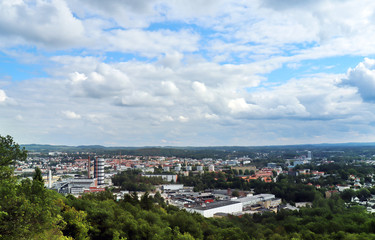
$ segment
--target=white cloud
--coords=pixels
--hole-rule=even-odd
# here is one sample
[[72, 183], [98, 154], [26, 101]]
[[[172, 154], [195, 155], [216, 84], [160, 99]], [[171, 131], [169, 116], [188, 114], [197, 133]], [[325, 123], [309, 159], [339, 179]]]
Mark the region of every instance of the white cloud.
[[24, 117], [22, 115], [18, 114], [16, 117], [17, 120], [22, 121], [24, 120]]
[[[212, 88], [188, 78], [178, 78], [168, 70], [169, 75], [168, 79], [173, 79], [173, 84], [184, 90], [175, 95], [165, 94], [157, 94], [162, 82], [158, 75], [154, 76], [157, 87], [153, 88], [153, 82], [147, 77], [157, 72], [147, 64], [138, 63], [138, 67], [143, 66], [134, 81], [132, 94], [126, 95], [118, 94], [125, 108], [113, 104], [112, 97], [96, 98], [89, 95], [74, 97], [69, 96], [69, 88], [62, 87], [61, 82], [43, 81], [38, 85], [22, 82], [17, 88], [9, 88], [10, 93], [20, 99], [20, 105], [12, 108], [0, 109], [1, 116], [6, 116], [4, 113], [14, 116], [21, 113], [28, 116], [28, 121], [23, 121], [19, 129], [30, 134], [37, 134], [32, 129], [38, 130], [42, 125], [45, 132], [44, 136], [39, 135], [39, 142], [53, 141], [52, 135], [66, 136], [68, 140], [78, 132], [81, 136], [73, 138], [76, 144], [100, 143], [105, 139], [112, 139], [120, 145], [155, 145], [158, 139], [168, 139], [168, 141], [185, 145], [221, 145], [229, 144], [248, 145], [294, 143], [298, 143], [298, 138], [305, 142], [325, 140], [327, 142], [334, 140], [327, 135], [333, 133], [344, 138], [350, 136], [339, 132], [350, 125], [351, 133], [361, 130], [374, 116], [356, 94], [355, 88], [338, 85], [341, 75], [320, 75], [303, 79], [295, 79], [269, 89], [258, 89], [250, 92], [244, 91], [233, 92], [221, 87]], [[120, 71], [126, 71], [132, 80], [136, 73], [128, 72], [133, 67], [120, 65], [110, 65]], [[199, 98], [196, 91], [214, 96], [214, 101], [210, 102]], [[68, 81], [85, 81], [85, 75], [76, 74]], [[64, 118], [55, 115], [59, 109]], [[310, 137], [300, 136], [304, 130]], [[160, 71], [160, 76], [165, 76], [166, 72]], [[363, 139], [361, 133], [356, 139]], [[81, 120], [71, 122], [72, 118]], [[36, 95], [43, 96], [37, 100]], [[71, 106], [75, 107], [74, 111], [70, 110]], [[57, 124], [63, 128], [56, 128]], [[217, 139], [218, 134], [223, 137]], [[324, 126], [319, 129], [317, 125]]]
[[157, 2], [153, 0], [115, 0], [109, 1], [93, 0], [89, 2], [86, 1], [68, 0], [68, 2], [73, 11], [77, 13], [79, 17], [84, 18], [92, 16], [94, 14], [101, 16], [104, 18], [109, 18], [114, 19], [119, 26], [127, 28], [136, 28], [147, 27], [151, 20], [159, 19], [160, 14], [155, 9]]
[[164, 99], [159, 97], [153, 96], [150, 94], [144, 91], [134, 91], [131, 95], [127, 95], [123, 96], [118, 104], [123, 106], [134, 107], [163, 107], [173, 105], [172, 101], [168, 99]]
[[80, 21], [74, 17], [65, 1], [61, 0], [47, 1], [40, 0], [34, 1], [26, 1], [21, 0], [17, 1], [2, 1], [0, 4], [0, 35], [4, 40], [5, 44], [30, 44], [32, 43], [40, 46], [44, 46], [50, 48], [59, 48], [77, 44], [78, 41], [83, 40], [84, 29]]
[[5, 92], [5, 91], [0, 89], [0, 103], [2, 103], [6, 101], [7, 100], [7, 96]]
[[72, 111], [62, 111], [63, 114], [66, 118], [71, 119], [81, 119], [81, 116], [78, 114]]
[[207, 113], [203, 116], [207, 119], [212, 120], [217, 120], [220, 118], [215, 114], [209, 114]]
[[192, 87], [195, 92], [198, 96], [199, 98], [206, 102], [212, 102], [215, 100], [215, 96], [214, 92], [208, 90], [204, 83], [196, 81], [194, 81], [192, 85]]
[[89, 96], [95, 98], [99, 98], [108, 97], [121, 93], [131, 87], [127, 75], [115, 68], [106, 64], [102, 63], [97, 65], [95, 71], [90, 72], [86, 73], [88, 74], [75, 72], [70, 75], [70, 82], [73, 94], [77, 96]]
[[184, 116], [179, 116], [179, 118], [178, 118], [180, 122], [184, 123], [189, 121], [189, 118]]
[[[375, 63], [369, 57], [345, 74], [325, 74], [318, 71], [337, 72], [340, 61], [329, 71], [322, 60], [320, 66], [308, 66], [304, 60], [325, 58], [331, 56], [366, 56], [375, 53], [375, 45], [369, 40], [375, 37], [372, 12], [374, 2], [365, 0], [361, 5], [356, 1], [262, 1], [258, 0], [246, 1], [214, 0], [170, 1], [154, 0], [150, 1], [118, 0], [109, 1], [45, 0], [28, 1], [18, 0], [0, 2], [0, 51], [21, 68], [40, 67], [42, 75], [24, 80], [23, 71], [5, 73], [17, 80], [0, 85], [0, 103], [4, 103], [0, 109], [0, 131], [10, 131], [21, 136], [22, 132], [40, 142], [73, 141], [82, 144], [109, 142], [122, 144], [153, 145], [161, 139], [168, 139], [168, 143], [198, 144], [245, 144], [296, 143], [300, 141], [332, 141], [336, 138], [369, 139], [369, 134], [364, 131], [374, 117]], [[268, 74], [277, 69], [281, 69], [280, 80], [267, 80]], [[21, 116], [28, 121], [11, 121]], [[285, 79], [284, 72], [292, 75], [292, 79]], [[368, 131], [375, 134], [375, 129], [369, 127]]]
[[348, 85], [356, 87], [361, 97], [366, 101], [375, 102], [375, 60], [373, 59], [365, 58], [363, 62], [360, 63], [353, 69], [350, 68], [347, 73], [347, 76], [343, 80], [343, 84], [348, 84]]
[[170, 53], [166, 53], [166, 55], [159, 59], [159, 63], [165, 67], [174, 68], [179, 67], [181, 63], [182, 58], [183, 60], [184, 55], [180, 52], [174, 51], [176, 52]]
[[251, 110], [251, 104], [248, 104], [245, 100], [244, 98], [236, 98], [238, 99], [233, 99], [228, 102], [228, 106], [230, 109], [232, 113], [246, 112], [250, 110]]
[[[364, 54], [375, 53], [375, 47], [367, 39], [373, 38], [375, 33], [371, 10], [374, 6], [373, 1], [365, 1], [365, 4], [359, 4], [355, 1], [306, 1], [300, 2], [288, 1], [281, 3], [254, 0], [246, 2], [220, 1], [189, 1], [189, 3], [176, 1], [111, 1], [110, 3], [99, 1], [56, 0], [52, 1], [38, 0], [33, 4], [27, 1], [3, 1], [0, 16], [0, 28], [4, 38], [3, 44], [10, 46], [22, 44], [35, 45], [51, 49], [55, 47], [61, 49], [84, 48], [90, 51], [121, 51], [151, 58], [165, 55], [164, 64], [174, 64], [180, 62], [182, 53], [208, 50], [207, 57], [223, 62], [237, 60], [247, 62], [251, 59], [264, 59], [273, 55], [297, 55], [299, 60], [315, 58], [319, 56], [331, 56], [339, 54]], [[165, 23], [166, 21], [186, 23], [186, 26], [171, 30], [164, 28], [152, 30], [146, 29], [153, 23]], [[213, 30], [205, 40], [198, 32], [192, 30], [196, 26]], [[172, 58], [178, 59], [173, 63]]]
[[161, 121], [165, 121], [169, 122], [174, 121], [173, 117], [166, 115], [168, 116], [163, 116], [165, 115], [161, 116], [161, 120], [160, 118]]
[[95, 124], [99, 124], [106, 121], [109, 117], [104, 113], [90, 113], [86, 115], [85, 118], [89, 121]]
[[179, 90], [173, 82], [169, 81], [162, 81], [161, 84], [161, 91], [160, 89], [159, 94], [164, 95], [174, 95], [179, 93]]
[[193, 32], [185, 30], [175, 31], [166, 30], [152, 31], [148, 31], [136, 29], [130, 30], [115, 30], [106, 36], [108, 45], [100, 46], [107, 50], [112, 51], [119, 51], [129, 53], [136, 53], [142, 55], [140, 56], [153, 57], [158, 56], [164, 53], [172, 53], [176, 51], [189, 52], [197, 51], [198, 47], [197, 43], [199, 39], [199, 36]]

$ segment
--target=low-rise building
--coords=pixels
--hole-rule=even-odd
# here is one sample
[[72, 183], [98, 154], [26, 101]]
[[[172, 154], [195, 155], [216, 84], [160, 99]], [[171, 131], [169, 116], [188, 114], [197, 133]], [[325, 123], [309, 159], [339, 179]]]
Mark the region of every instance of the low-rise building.
[[274, 194], [257, 194], [257, 195], [240, 198], [234, 200], [232, 201], [240, 202], [242, 205], [243, 209], [245, 209], [251, 207], [251, 206], [259, 204], [267, 208], [269, 208], [271, 205], [274, 206], [280, 203], [281, 201], [272, 202], [272, 201], [277, 200]]
[[63, 181], [57, 182], [56, 182], [52, 188], [53, 189], [60, 193], [77, 195], [81, 194], [86, 190], [90, 190], [90, 187], [96, 187], [95, 184], [95, 180], [97, 179], [79, 178], [70, 178]]
[[244, 172], [247, 170], [250, 172], [250, 171], [254, 171], [254, 172], [256, 171], [256, 167], [254, 166], [234, 166], [236, 167], [231, 167], [232, 170], [235, 170], [240, 171], [240, 170]]
[[182, 184], [166, 184], [168, 185], [163, 185], [162, 188], [162, 190], [167, 191], [174, 191], [183, 189], [184, 185]]
[[177, 182], [178, 175], [174, 174], [173, 175], [163, 174], [144, 174], [141, 176], [146, 177], [160, 177], [164, 180], [170, 182]]
[[205, 217], [212, 217], [215, 215], [213, 214], [221, 213], [232, 214], [237, 213], [242, 211], [242, 205], [240, 202], [228, 201], [216, 201], [218, 202], [209, 203], [190, 208], [185, 208], [189, 212], [195, 212], [200, 214], [204, 216]]

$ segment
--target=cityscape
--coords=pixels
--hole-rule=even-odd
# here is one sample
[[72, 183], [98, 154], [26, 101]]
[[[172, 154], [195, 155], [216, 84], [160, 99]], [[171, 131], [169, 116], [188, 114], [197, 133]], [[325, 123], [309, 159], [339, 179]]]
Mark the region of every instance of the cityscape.
[[0, 0], [0, 239], [9, 240], [297, 240], [375, 240], [375, 44], [375, 1], [367, 0], [173, 0]]
[[[186, 180], [180, 179], [193, 176], [214, 175], [224, 177], [227, 173], [231, 174], [241, 182], [261, 181], [265, 183], [277, 182], [280, 176], [292, 176], [298, 178], [306, 185], [321, 191], [325, 197], [329, 198], [336, 194], [343, 194], [344, 190], [358, 191], [362, 189], [373, 189], [375, 176], [372, 172], [367, 175], [350, 174], [344, 179], [335, 184], [323, 185], [317, 184], [335, 175], [328, 172], [316, 170], [317, 166], [329, 166], [335, 164], [334, 156], [338, 159], [348, 155], [343, 151], [330, 151], [316, 150], [319, 157], [314, 157], [311, 150], [296, 150], [293, 158], [284, 158], [285, 149], [274, 150], [271, 146], [270, 150], [263, 150], [259, 152], [251, 152], [252, 157], [246, 156], [223, 159], [217, 158], [207, 158], [197, 159], [184, 157], [119, 155], [107, 155], [98, 156], [93, 152], [45, 152], [29, 152], [26, 162], [16, 162], [14, 174], [21, 176], [33, 175], [35, 168], [39, 168], [43, 174], [44, 183], [46, 187], [62, 194], [80, 197], [84, 194], [101, 192], [111, 188], [116, 199], [120, 200], [133, 192], [141, 199], [146, 191], [153, 197], [157, 192], [170, 204], [186, 211], [199, 213], [205, 217], [224, 216], [230, 215], [241, 216], [245, 214], [261, 214], [265, 212], [277, 212], [281, 209], [297, 210], [301, 207], [311, 206], [313, 201], [305, 201], [301, 202], [291, 201], [293, 205], [269, 192], [255, 193], [253, 187], [246, 191], [244, 187], [223, 189], [217, 188], [204, 188], [200, 190], [194, 184], [186, 185]], [[146, 190], [138, 189], [134, 186], [127, 188], [118, 183], [117, 175], [133, 173], [143, 178], [149, 178], [158, 179], [158, 183]], [[375, 212], [375, 197], [369, 196], [360, 199], [353, 195], [349, 202], [365, 206], [367, 211], [371, 213]], [[375, 166], [375, 154], [371, 156], [360, 155], [345, 163], [357, 166]], [[347, 150], [353, 149], [347, 146]], [[275, 153], [281, 154], [275, 157]], [[276, 159], [277, 163], [271, 161]]]

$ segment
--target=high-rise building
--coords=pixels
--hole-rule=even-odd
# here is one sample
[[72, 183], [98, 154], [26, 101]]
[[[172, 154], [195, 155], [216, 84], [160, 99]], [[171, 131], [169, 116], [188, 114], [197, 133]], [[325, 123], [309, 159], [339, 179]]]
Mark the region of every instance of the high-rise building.
[[311, 151], [308, 151], [307, 154], [307, 159], [310, 160], [312, 159], [312, 155]]
[[97, 158], [95, 159], [94, 170], [94, 177], [97, 178], [97, 184], [99, 185], [103, 185], [104, 183], [104, 159], [102, 158]]
[[91, 176], [90, 174], [91, 170], [90, 161], [90, 156], [88, 156], [88, 164], [87, 162], [88, 166], [88, 170], [87, 168], [88, 172], [88, 177], [90, 180]]

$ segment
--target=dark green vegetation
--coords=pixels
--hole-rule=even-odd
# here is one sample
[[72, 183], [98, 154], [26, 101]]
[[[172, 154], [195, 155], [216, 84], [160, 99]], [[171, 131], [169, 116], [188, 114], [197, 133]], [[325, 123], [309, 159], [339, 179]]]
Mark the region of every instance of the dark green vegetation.
[[121, 187], [122, 190], [135, 191], [150, 191], [155, 189], [154, 185], [158, 185], [164, 183], [164, 181], [159, 177], [143, 177], [140, 175], [141, 171], [133, 170], [130, 169], [114, 176], [112, 179], [113, 185]]
[[[65, 197], [43, 187], [40, 170], [36, 169], [32, 180], [27, 179], [20, 182], [12, 175], [12, 170], [10, 166], [15, 159], [24, 160], [27, 154], [9, 137], [0, 137], [0, 239], [98, 239], [102, 240], [113, 239], [230, 239], [375, 239], [375, 219], [373, 215], [366, 213], [364, 208], [357, 206], [347, 207], [342, 199], [337, 195], [330, 199], [324, 199], [321, 192], [309, 188], [305, 190], [314, 192], [312, 208], [302, 208], [299, 212], [283, 211], [277, 214], [269, 213], [261, 215], [234, 217], [218, 219], [206, 219], [199, 215], [179, 210], [172, 206], [167, 206], [158, 193], [153, 197], [146, 194], [139, 200], [135, 194], [127, 195], [123, 200], [115, 201], [110, 191], [85, 195], [81, 199], [70, 196]], [[287, 188], [293, 185], [289, 178], [279, 180], [285, 182], [285, 192], [282, 185], [274, 185], [258, 182], [254, 182], [260, 191], [271, 191], [278, 188], [286, 193], [291, 190]]]

